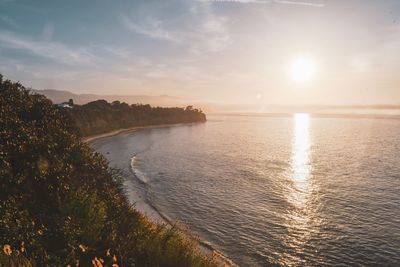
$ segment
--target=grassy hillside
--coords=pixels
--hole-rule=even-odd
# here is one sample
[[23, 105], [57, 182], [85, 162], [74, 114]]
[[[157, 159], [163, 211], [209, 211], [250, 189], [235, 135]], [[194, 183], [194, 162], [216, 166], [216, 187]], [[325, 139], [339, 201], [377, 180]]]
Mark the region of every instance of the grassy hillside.
[[3, 80], [0, 75], [0, 243], [0, 266], [169, 266], [216, 266], [215, 262], [198, 252], [193, 238], [174, 227], [153, 224], [131, 206], [124, 195], [121, 180], [116, 171], [110, 169], [104, 157], [94, 152], [73, 133], [71, 123], [61, 108], [57, 108], [44, 96], [32, 94], [20, 84]]

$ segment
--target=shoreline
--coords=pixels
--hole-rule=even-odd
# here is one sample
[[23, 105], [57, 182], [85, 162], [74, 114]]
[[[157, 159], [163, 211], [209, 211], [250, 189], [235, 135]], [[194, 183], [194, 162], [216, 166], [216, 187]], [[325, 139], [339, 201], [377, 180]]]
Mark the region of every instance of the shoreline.
[[115, 130], [105, 133], [93, 135], [81, 138], [82, 141], [86, 143], [90, 143], [97, 140], [104, 138], [115, 136], [123, 133], [132, 132], [143, 129], [156, 128], [161, 128], [173, 126], [176, 126], [184, 124], [193, 124], [191, 123], [176, 123], [174, 124], [160, 124], [141, 126], [135, 126], [128, 128], [124, 128], [116, 130]]
[[[144, 195], [129, 179], [125, 179], [124, 183], [124, 187], [128, 198], [131, 203], [134, 204], [136, 210], [147, 216], [150, 221], [157, 223], [164, 223], [172, 226], [171, 220], [164, 214], [155, 208], [152, 204], [147, 202]], [[173, 124], [162, 124], [142, 126], [134, 126], [129, 128], [125, 128], [112, 131], [106, 133], [89, 136], [81, 138], [82, 142], [83, 142], [89, 145], [94, 142], [98, 140], [115, 136], [125, 133], [129, 133], [144, 129], [159, 128], [172, 127], [181, 125], [192, 124], [192, 123], [177, 123]], [[131, 174], [134, 179], [140, 180], [136, 175], [133, 170], [131, 165]]]
[[[143, 193], [130, 182], [129, 179], [125, 179], [124, 184], [125, 189], [129, 200], [134, 205], [137, 210], [148, 217], [152, 222], [159, 223], [164, 223], [172, 226], [171, 220], [150, 203], [147, 202]], [[120, 134], [127, 133], [135, 132], [139, 130], [146, 129], [159, 128], [172, 127], [182, 125], [191, 124], [193, 123], [178, 123], [174, 124], [162, 124], [142, 126], [135, 126], [128, 128], [124, 128], [101, 134], [94, 135], [82, 138], [80, 139], [89, 145], [93, 142], [101, 139], [116, 136]], [[131, 173], [134, 179], [140, 180], [135, 173], [131, 165]]]
[[[173, 227], [173, 221], [165, 214], [160, 211], [154, 206], [148, 202], [143, 194], [129, 179], [125, 179], [124, 184], [125, 189], [129, 200], [134, 205], [136, 210], [137, 210], [147, 217], [151, 221], [155, 223], [163, 223]], [[81, 140], [86, 143], [89, 144], [93, 142], [104, 138], [111, 137], [124, 133], [136, 132], [137, 131], [143, 129], [159, 128], [172, 127], [182, 125], [189, 125], [194, 123], [177, 123], [175, 124], [163, 124], [143, 126], [137, 126], [129, 128], [120, 129], [112, 131], [107, 133], [90, 136], [82, 138]], [[211, 244], [206, 240], [198, 239], [198, 246], [200, 250], [209, 255], [218, 258], [221, 263], [227, 266], [238, 266], [234, 263], [226, 256], [219, 251], [213, 248]], [[139, 179], [133, 171], [132, 175], [135, 179]]]

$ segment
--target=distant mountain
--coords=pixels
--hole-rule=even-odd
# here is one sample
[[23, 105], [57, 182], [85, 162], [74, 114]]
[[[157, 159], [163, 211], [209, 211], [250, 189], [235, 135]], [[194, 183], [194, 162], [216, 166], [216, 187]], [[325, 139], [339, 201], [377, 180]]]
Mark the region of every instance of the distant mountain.
[[193, 104], [193, 100], [184, 99], [165, 95], [158, 96], [136, 95], [107, 95], [85, 94], [77, 94], [67, 91], [62, 91], [50, 89], [44, 90], [32, 90], [45, 96], [53, 101], [53, 103], [59, 103], [68, 101], [69, 99], [73, 99], [74, 103], [82, 105], [96, 100], [103, 99], [109, 102], [117, 100], [131, 104], [150, 104], [151, 106], [174, 107], [182, 107]]

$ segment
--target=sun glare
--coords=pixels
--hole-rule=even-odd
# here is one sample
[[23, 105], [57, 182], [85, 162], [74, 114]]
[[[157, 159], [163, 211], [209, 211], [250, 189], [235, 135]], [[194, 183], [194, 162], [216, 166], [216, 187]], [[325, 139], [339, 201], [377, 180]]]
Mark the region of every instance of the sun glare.
[[298, 58], [292, 62], [291, 69], [291, 76], [294, 81], [299, 82], [307, 82], [313, 79], [313, 78], [315, 74], [315, 65], [313, 61], [307, 58]]

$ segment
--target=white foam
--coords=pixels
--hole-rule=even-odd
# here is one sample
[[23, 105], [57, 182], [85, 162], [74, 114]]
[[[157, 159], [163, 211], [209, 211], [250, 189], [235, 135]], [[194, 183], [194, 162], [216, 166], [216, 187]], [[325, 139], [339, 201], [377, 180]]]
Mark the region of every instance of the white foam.
[[136, 178], [141, 182], [147, 184], [149, 182], [149, 178], [141, 171], [136, 168], [135, 165], [136, 160], [136, 156], [134, 156], [131, 158], [131, 162], [130, 166], [131, 171]]

